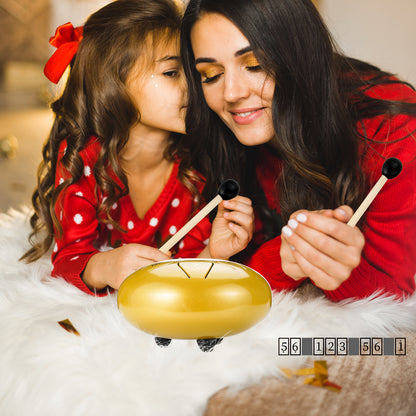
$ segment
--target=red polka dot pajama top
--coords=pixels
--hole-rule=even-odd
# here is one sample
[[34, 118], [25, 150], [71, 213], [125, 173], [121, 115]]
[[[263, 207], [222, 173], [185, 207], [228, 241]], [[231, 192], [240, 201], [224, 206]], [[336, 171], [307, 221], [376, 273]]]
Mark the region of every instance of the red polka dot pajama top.
[[[53, 271], [51, 275], [61, 277], [85, 292], [92, 293], [82, 280], [81, 275], [91, 257], [98, 252], [130, 243], [159, 247], [182, 227], [194, 214], [194, 198], [178, 179], [179, 162], [174, 162], [172, 171], [165, 187], [154, 204], [141, 220], [137, 215], [129, 195], [120, 198], [111, 209], [112, 218], [120, 224], [127, 232], [118, 231], [112, 225], [100, 222], [97, 217], [97, 209], [105, 196], [98, 192], [93, 170], [101, 147], [97, 138], [91, 137], [90, 141], [80, 153], [84, 166], [83, 174], [78, 182], [67, 187], [59, 196], [55, 211], [62, 227], [62, 237], [57, 239], [52, 254]], [[209, 219], [205, 218], [192, 229], [171, 251], [177, 251], [175, 257], [196, 257], [207, 245], [211, 230]], [[61, 145], [58, 159], [55, 186], [68, 179], [69, 174], [61, 163], [66, 147], [66, 140]], [[201, 183], [197, 184], [201, 192]]]

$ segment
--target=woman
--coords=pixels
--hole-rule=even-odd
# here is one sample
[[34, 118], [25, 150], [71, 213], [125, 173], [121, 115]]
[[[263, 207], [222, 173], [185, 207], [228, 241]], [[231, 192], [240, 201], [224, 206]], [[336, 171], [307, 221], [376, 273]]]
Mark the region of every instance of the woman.
[[[117, 289], [127, 276], [143, 266], [171, 258], [157, 248], [183, 226], [200, 206], [203, 178], [194, 167], [191, 152], [179, 145], [179, 136], [185, 132], [186, 88], [179, 53], [179, 31], [182, 13], [172, 0], [118, 0], [106, 5], [88, 18], [83, 28], [75, 28], [69, 23], [59, 27], [51, 42], [57, 49], [45, 67], [45, 75], [56, 83], [71, 62], [71, 69], [63, 94], [51, 105], [56, 117], [43, 151], [43, 161], [39, 169], [38, 186], [33, 197], [35, 212], [31, 218], [33, 247], [22, 257], [28, 261], [35, 261], [52, 247], [53, 276], [61, 277], [89, 294], [106, 295], [109, 289]], [[208, 220], [203, 220], [174, 247], [171, 253], [181, 257], [213, 257], [226, 259], [244, 249], [251, 238], [253, 218], [251, 201], [243, 196], [222, 203], [212, 227]]]
[[[191, 0], [184, 15], [181, 38], [182, 57], [189, 86], [189, 111], [187, 117], [187, 131], [195, 146], [200, 146], [198, 167], [207, 177], [206, 191], [210, 192], [220, 178], [231, 176], [238, 178], [246, 195], [252, 199], [257, 213], [256, 233], [243, 261], [263, 274], [275, 289], [292, 289], [308, 278], [334, 300], [355, 297], [366, 297], [377, 291], [402, 297], [415, 291], [416, 248], [416, 93], [411, 86], [369, 64], [346, 57], [337, 51], [319, 14], [310, 0]], [[385, 159], [392, 156], [401, 159], [403, 172], [385, 185], [357, 228], [346, 224], [380, 174]]]

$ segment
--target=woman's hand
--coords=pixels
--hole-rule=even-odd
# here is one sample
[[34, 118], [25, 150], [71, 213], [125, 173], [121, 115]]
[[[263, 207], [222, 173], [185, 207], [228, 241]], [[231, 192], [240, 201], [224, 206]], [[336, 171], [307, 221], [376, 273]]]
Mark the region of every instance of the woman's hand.
[[126, 245], [107, 251], [97, 253], [90, 258], [84, 271], [83, 276], [83, 280], [87, 286], [93, 289], [101, 289], [109, 286], [117, 290], [125, 278], [140, 268], [156, 262], [170, 259], [170, 257], [157, 249], [152, 247], [139, 244], [126, 244]]
[[230, 200], [223, 201], [219, 204], [217, 214], [212, 225], [212, 230], [208, 246], [209, 254], [205, 249], [201, 255], [208, 254], [211, 258], [228, 259], [242, 250], [247, 246], [253, 235], [254, 225], [254, 214], [251, 201], [249, 198], [238, 196]]
[[351, 207], [342, 206], [334, 210], [310, 211], [301, 210], [292, 214], [288, 223], [282, 230], [281, 238], [282, 242], [280, 252], [283, 272], [296, 280], [307, 276], [319, 287], [325, 290], [335, 290], [349, 277], [353, 269], [359, 265], [365, 241], [362, 232], [356, 227], [352, 227], [346, 224], [353, 214]]

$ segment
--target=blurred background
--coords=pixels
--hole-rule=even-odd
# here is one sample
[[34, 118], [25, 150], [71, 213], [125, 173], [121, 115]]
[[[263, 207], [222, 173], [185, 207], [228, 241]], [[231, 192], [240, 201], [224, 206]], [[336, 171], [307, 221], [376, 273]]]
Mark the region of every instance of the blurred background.
[[[43, 66], [53, 51], [49, 46], [48, 39], [54, 34], [56, 26], [70, 21], [76, 26], [82, 25], [88, 15], [108, 2], [104, 0], [0, 0], [0, 25], [2, 32], [0, 41], [0, 212], [6, 212], [11, 208], [19, 209], [24, 205], [30, 205], [30, 200], [35, 184], [36, 170], [41, 158], [41, 149], [52, 123], [52, 115], [49, 109], [49, 104], [59, 91], [60, 86], [53, 88], [43, 75]], [[370, 62], [398, 75], [416, 86], [416, 26], [413, 21], [416, 14], [416, 0], [315, 0], [316, 4], [339, 46], [347, 54]]]

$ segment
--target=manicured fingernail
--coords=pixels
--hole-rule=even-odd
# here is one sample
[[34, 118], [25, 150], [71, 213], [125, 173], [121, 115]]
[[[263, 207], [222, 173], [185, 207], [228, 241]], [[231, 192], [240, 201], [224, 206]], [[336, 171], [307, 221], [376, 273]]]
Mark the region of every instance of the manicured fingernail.
[[224, 212], [223, 216], [224, 214], [224, 218], [228, 218], [230, 216], [229, 212]]
[[340, 208], [338, 208], [335, 210], [345, 217], [347, 217], [347, 213], [342, 209]]
[[298, 225], [298, 222], [296, 220], [292, 219], [291, 218], [288, 222], [289, 227], [293, 229], [296, 229]]
[[282, 228], [282, 232], [288, 237], [289, 237], [293, 235], [293, 231], [287, 226], [285, 226]]
[[292, 251], [296, 249], [295, 248], [293, 245], [289, 244], [289, 246]]
[[299, 222], [304, 223], [306, 222], [307, 218], [305, 214], [301, 213], [296, 216], [298, 217], [296, 217]]

